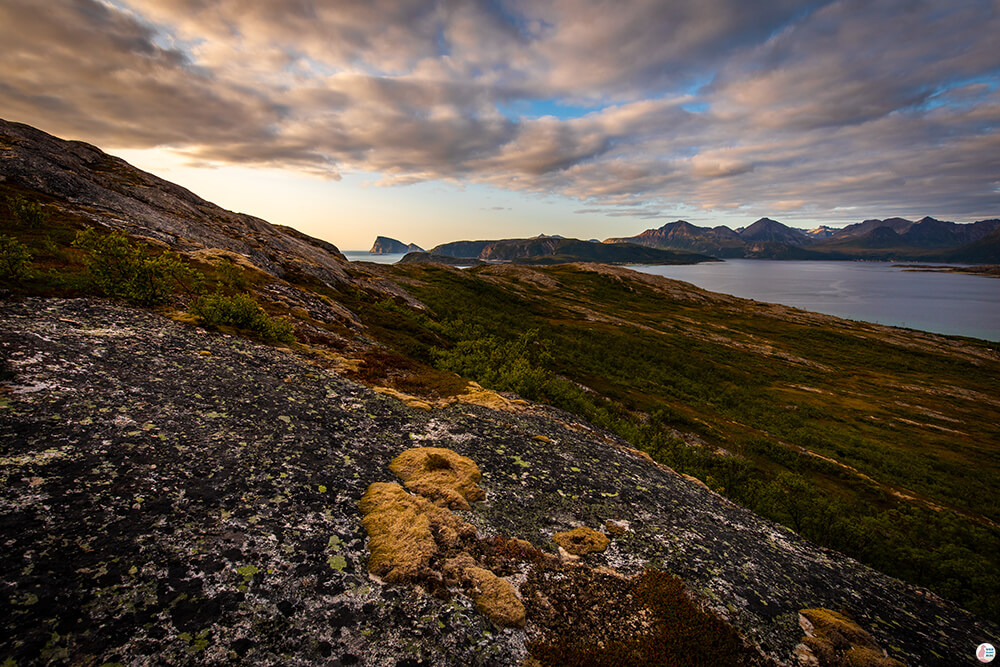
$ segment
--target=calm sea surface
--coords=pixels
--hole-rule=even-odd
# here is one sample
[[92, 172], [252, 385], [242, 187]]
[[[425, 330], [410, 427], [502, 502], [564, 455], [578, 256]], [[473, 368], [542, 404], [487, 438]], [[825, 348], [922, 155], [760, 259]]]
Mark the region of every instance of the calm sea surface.
[[407, 253], [372, 254], [366, 251], [342, 251], [346, 258], [350, 261], [363, 261], [387, 264], [392, 264], [400, 260]]
[[[960, 335], [1000, 342], [1000, 279], [965, 274], [910, 272], [886, 262], [853, 262], [728, 260], [723, 262], [678, 266], [631, 266], [636, 270], [689, 282], [704, 289], [762, 301], [778, 303], [845, 318], [948, 334]], [[404, 254], [371, 254], [365, 251], [344, 251], [348, 260], [392, 264], [400, 260]]]
[[728, 260], [724, 262], [681, 266], [631, 266], [636, 270], [689, 282], [704, 289], [767, 302], [772, 302], [845, 318], [948, 334], [968, 336], [1000, 342], [1000, 279], [965, 274], [908, 272], [887, 262], [852, 262]]

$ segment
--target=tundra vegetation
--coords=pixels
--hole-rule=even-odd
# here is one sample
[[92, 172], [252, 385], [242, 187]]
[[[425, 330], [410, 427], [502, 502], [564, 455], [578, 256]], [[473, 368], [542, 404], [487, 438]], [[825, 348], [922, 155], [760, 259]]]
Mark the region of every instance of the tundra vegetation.
[[287, 319], [270, 315], [250, 292], [254, 283], [248, 270], [223, 257], [212, 263], [196, 262], [184, 256], [131, 237], [123, 231], [95, 227], [77, 216], [54, 212], [15, 193], [6, 197], [0, 210], [0, 229], [11, 234], [0, 234], [0, 278], [18, 293], [63, 296], [97, 295], [123, 300], [140, 306], [184, 309], [203, 326], [243, 333], [267, 342], [289, 343], [295, 340], [292, 323]]
[[[401, 265], [394, 268], [395, 277], [430, 308], [430, 314], [392, 305], [393, 323], [380, 337], [403, 358], [460, 374], [488, 387], [557, 406], [616, 433], [658, 461], [701, 480], [717, 492], [823, 545], [837, 549], [891, 575], [927, 587], [988, 618], [1000, 619], [1000, 581], [993, 575], [1000, 564], [1000, 508], [996, 487], [1000, 455], [1000, 403], [996, 399], [999, 364], [995, 344], [969, 339], [945, 339], [843, 321], [736, 299], [714, 301], [692, 286], [677, 295], [621, 272], [602, 273], [573, 265], [506, 271], [484, 267], [461, 271], [434, 265]], [[389, 326], [381, 314], [359, 308], [375, 332]]]

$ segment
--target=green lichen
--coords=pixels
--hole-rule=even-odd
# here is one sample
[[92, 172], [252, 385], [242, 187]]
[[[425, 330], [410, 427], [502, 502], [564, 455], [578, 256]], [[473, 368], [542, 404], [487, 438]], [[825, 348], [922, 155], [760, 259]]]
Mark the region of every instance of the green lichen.
[[25, 592], [11, 598], [11, 604], [18, 606], [31, 606], [37, 603], [39, 599], [36, 594]]

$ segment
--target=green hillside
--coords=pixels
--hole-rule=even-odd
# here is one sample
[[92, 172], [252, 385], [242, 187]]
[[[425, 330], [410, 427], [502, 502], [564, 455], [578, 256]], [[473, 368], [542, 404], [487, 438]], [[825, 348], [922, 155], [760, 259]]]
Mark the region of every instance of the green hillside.
[[[485, 267], [464, 271], [425, 266], [394, 267], [392, 274], [434, 311], [430, 316], [393, 308], [396, 320], [385, 334], [399, 354], [576, 413], [621, 435], [659, 461], [705, 481], [710, 487], [822, 544], [844, 551], [890, 574], [926, 586], [982, 614], [997, 618], [1000, 507], [996, 481], [1000, 466], [1000, 400], [996, 399], [1000, 364], [995, 345], [840, 320], [793, 309], [710, 294], [689, 285], [606, 267], [564, 266], [540, 269]], [[427, 343], [429, 333], [444, 341]]]

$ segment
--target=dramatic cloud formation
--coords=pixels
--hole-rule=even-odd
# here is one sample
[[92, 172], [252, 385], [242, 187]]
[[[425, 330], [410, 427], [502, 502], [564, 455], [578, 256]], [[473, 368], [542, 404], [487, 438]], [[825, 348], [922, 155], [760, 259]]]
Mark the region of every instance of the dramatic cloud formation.
[[0, 116], [35, 124], [48, 131], [118, 148], [170, 147], [194, 162], [272, 166], [338, 178], [346, 172], [376, 173], [384, 186], [432, 180], [484, 184], [515, 191], [564, 194], [581, 200], [580, 212], [654, 219], [683, 207], [722, 214], [727, 211], [833, 221], [875, 216], [928, 214], [963, 220], [1000, 215], [1000, 14], [999, 1], [838, 0], [833, 2], [713, 0], [638, 0], [624, 4], [591, 0], [374, 0], [366, 2], [200, 0], [5, 0], [0, 6]]

